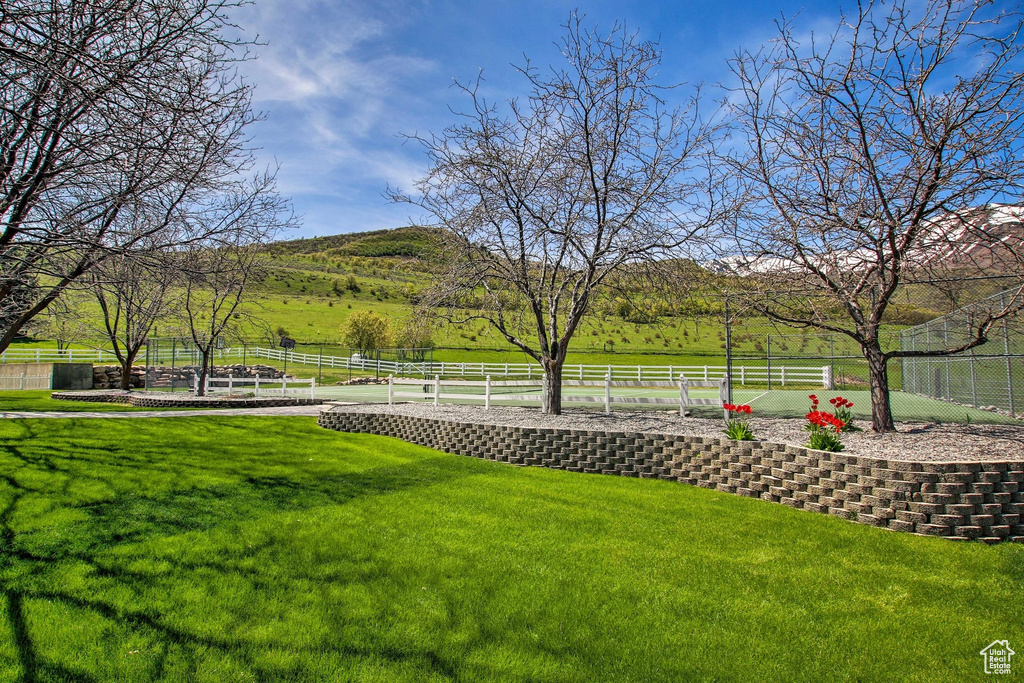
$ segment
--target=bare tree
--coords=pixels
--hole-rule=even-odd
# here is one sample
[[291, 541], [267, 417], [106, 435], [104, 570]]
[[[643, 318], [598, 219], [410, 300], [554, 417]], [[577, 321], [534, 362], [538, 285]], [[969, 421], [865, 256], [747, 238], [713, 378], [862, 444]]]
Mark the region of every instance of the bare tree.
[[206, 224], [212, 236], [201, 242], [194, 242], [177, 251], [177, 270], [184, 282], [179, 307], [180, 317], [201, 358], [198, 381], [199, 395], [205, 394], [205, 381], [210, 371], [212, 356], [218, 342], [244, 314], [243, 305], [250, 286], [264, 278], [264, 246], [279, 231], [290, 226], [286, 202], [274, 192], [274, 179], [266, 174], [238, 187], [235, 193], [211, 195], [203, 205], [189, 213], [190, 218]]
[[884, 347], [883, 324], [896, 292], [913, 283], [935, 286], [982, 273], [1020, 274], [1021, 233], [993, 228], [992, 216], [1004, 209], [990, 203], [1018, 196], [1024, 180], [1024, 100], [1019, 11], [999, 12], [991, 1], [931, 0], [923, 2], [858, 2], [858, 13], [843, 19], [834, 34], [801, 40], [791, 23], [780, 22], [778, 40], [758, 52], [742, 52], [730, 63], [739, 83], [728, 99], [738, 123], [738, 148], [728, 161], [746, 199], [745, 212], [725, 244], [739, 253], [750, 305], [779, 322], [845, 334], [859, 343], [868, 364], [874, 431], [894, 431], [886, 365], [891, 358], [956, 353], [984, 343], [994, 322], [1020, 309], [1020, 296], [971, 319], [971, 334], [946, 348], [919, 352]]
[[[228, 36], [237, 34], [224, 14], [238, 4], [232, 0], [192, 0], [145, 2], [138, 0], [6, 0], [0, 7], [0, 309], [17, 308], [19, 313], [0, 328], [1, 351], [27, 322], [44, 310], [62, 291], [107, 258], [133, 248], [139, 241], [157, 242], [166, 221], [124, 221], [119, 218], [126, 206], [148, 205], [150, 211], [173, 216], [202, 193], [212, 191], [251, 165], [243, 129], [254, 118], [250, 105], [250, 89], [233, 70], [236, 60], [245, 57], [247, 43]], [[34, 286], [30, 301], [6, 305], [29, 285]], [[206, 227], [193, 223], [198, 235], [173, 234], [174, 240], [203, 237]]]
[[65, 289], [61, 296], [49, 305], [46, 310], [29, 325], [33, 333], [55, 341], [59, 352], [68, 350], [71, 344], [84, 342], [93, 338], [94, 330], [88, 317], [83, 316], [82, 312], [87, 293], [72, 289]]
[[582, 28], [579, 17], [571, 18], [561, 47], [568, 64], [541, 72], [528, 62], [518, 70], [530, 87], [529, 98], [495, 105], [480, 95], [480, 83], [459, 86], [473, 105], [444, 133], [420, 138], [433, 166], [418, 184], [415, 198], [395, 192], [393, 198], [415, 204], [431, 215], [446, 235], [436, 287], [423, 299], [427, 310], [437, 311], [450, 321], [481, 319], [542, 365], [547, 377], [547, 410], [553, 414], [561, 413], [561, 373], [571, 339], [592, 306], [594, 294], [615, 273], [672, 255], [692, 236], [712, 221], [718, 206], [707, 178], [695, 172], [710, 147], [715, 131], [698, 118], [695, 94], [685, 109], [667, 109], [654, 79], [661, 55], [657, 45], [616, 26], [606, 37]]
[[175, 288], [179, 280], [173, 254], [162, 250], [149, 252], [132, 252], [106, 261], [91, 272], [92, 288], [102, 314], [103, 329], [121, 366], [121, 389], [129, 390], [132, 367], [150, 332], [158, 321], [167, 316], [178, 295]]

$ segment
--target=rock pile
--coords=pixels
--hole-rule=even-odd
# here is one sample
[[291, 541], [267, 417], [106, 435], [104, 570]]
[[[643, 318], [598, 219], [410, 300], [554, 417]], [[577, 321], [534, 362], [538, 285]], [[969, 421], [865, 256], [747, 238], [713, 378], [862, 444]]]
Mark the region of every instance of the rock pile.
[[336, 382], [336, 386], [367, 385], [387, 385], [389, 380], [385, 377], [381, 378], [369, 377], [357, 377], [346, 380]]
[[[184, 387], [191, 387], [197, 370], [195, 366], [166, 367], [160, 366], [149, 369], [149, 387], [161, 387]], [[265, 365], [255, 365], [245, 366], [239, 365], [216, 366], [211, 369], [211, 377], [220, 377], [253, 378], [258, 375], [262, 379], [281, 379], [284, 375], [283, 370]], [[120, 389], [122, 371], [120, 366], [93, 366], [93, 389]], [[130, 388], [140, 388], [145, 386], [145, 368], [141, 366], [134, 366], [131, 373]]]

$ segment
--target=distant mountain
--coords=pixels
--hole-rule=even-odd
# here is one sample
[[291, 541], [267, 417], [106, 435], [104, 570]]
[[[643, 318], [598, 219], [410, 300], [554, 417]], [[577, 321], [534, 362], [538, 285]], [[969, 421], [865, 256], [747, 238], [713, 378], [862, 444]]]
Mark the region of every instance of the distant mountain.
[[[932, 221], [919, 240], [920, 247], [908, 256], [907, 265], [963, 271], [968, 269], [984, 271], [994, 276], [1008, 270], [1016, 270], [1024, 256], [1024, 205], [990, 204], [947, 213]], [[770, 273], [803, 272], [803, 268], [793, 261], [780, 256], [764, 256], [748, 257], [732, 255], [705, 262], [701, 266], [713, 273], [742, 275]], [[857, 270], [873, 262], [878, 258], [872, 249], [860, 248], [823, 254], [819, 266], [824, 269]]]

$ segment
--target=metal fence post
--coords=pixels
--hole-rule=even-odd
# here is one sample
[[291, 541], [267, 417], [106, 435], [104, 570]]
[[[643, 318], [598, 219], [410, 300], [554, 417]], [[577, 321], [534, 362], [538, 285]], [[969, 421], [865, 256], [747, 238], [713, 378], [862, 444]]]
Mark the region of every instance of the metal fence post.
[[771, 336], [770, 333], [766, 335], [766, 361], [767, 389], [770, 391], [772, 387], [771, 368]]
[[729, 378], [727, 391], [728, 393], [728, 402], [732, 404], [732, 387], [731, 383], [732, 367], [731, 340], [731, 321], [729, 303], [729, 299], [726, 295], [724, 303], [726, 359], [726, 376]]
[[394, 402], [394, 374], [388, 376], [388, 404], [393, 406]]
[[485, 410], [489, 410], [491, 401], [491, 378], [489, 374], [485, 378]]
[[1010, 354], [1010, 344], [1008, 328], [1008, 322], [1005, 318], [1003, 322], [1004, 346], [1004, 351], [1006, 358], [1007, 384], [1009, 411], [1011, 417], [1015, 417], [1015, 400], [1012, 376], [1012, 360]]
[[440, 375], [435, 375], [434, 384], [434, 392], [433, 401], [435, 406], [439, 405], [440, 391]]
[[971, 380], [972, 402], [973, 407], [978, 408], [977, 384], [976, 361], [973, 347], [970, 351], [970, 359], [969, 357]]

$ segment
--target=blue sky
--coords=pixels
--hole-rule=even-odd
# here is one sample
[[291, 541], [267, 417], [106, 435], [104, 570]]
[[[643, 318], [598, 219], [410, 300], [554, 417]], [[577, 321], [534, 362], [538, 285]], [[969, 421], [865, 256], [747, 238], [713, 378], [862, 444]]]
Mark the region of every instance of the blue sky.
[[489, 99], [526, 95], [526, 85], [510, 66], [528, 56], [537, 65], [555, 64], [560, 58], [555, 45], [572, 10], [577, 10], [602, 32], [619, 20], [644, 38], [659, 39], [664, 53], [659, 83], [712, 83], [728, 79], [726, 60], [741, 46], [753, 49], [773, 38], [776, 17], [797, 15], [801, 30], [834, 30], [841, 9], [838, 1], [760, 3], [742, 0], [710, 2], [631, 1], [578, 3], [549, 0], [471, 2], [463, 0], [257, 0], [231, 17], [251, 36], [259, 36], [258, 59], [245, 65], [244, 74], [255, 86], [255, 105], [267, 117], [250, 131], [263, 164], [277, 164], [280, 190], [291, 198], [302, 225], [294, 236], [318, 236], [407, 225], [417, 219], [407, 206], [390, 204], [382, 195], [388, 185], [409, 189], [428, 167], [422, 148], [404, 141], [401, 134], [439, 132], [454, 120], [449, 108], [458, 108], [466, 102], [452, 86], [452, 79], [470, 80], [483, 68]]

